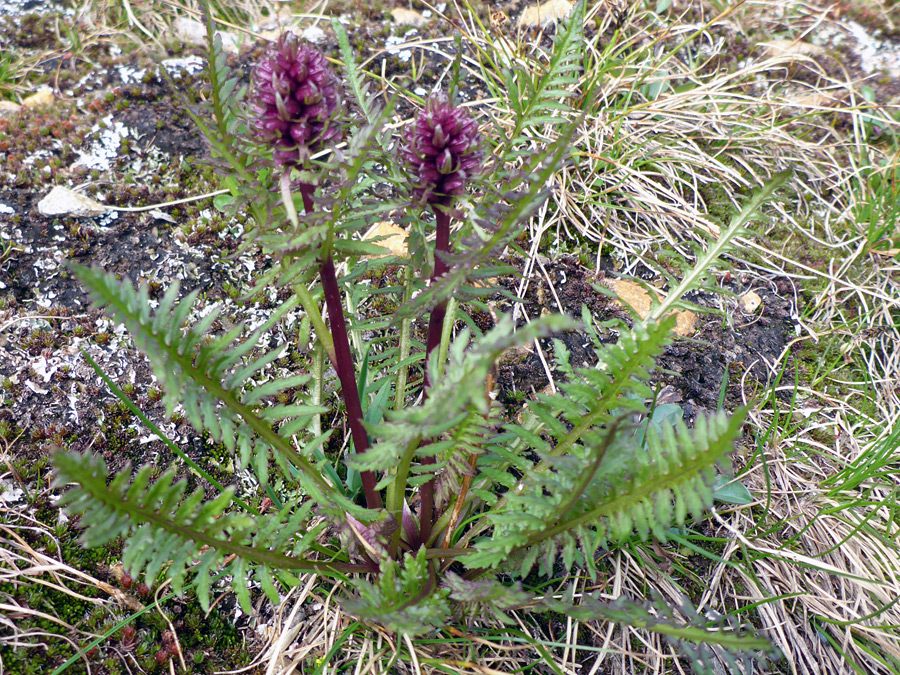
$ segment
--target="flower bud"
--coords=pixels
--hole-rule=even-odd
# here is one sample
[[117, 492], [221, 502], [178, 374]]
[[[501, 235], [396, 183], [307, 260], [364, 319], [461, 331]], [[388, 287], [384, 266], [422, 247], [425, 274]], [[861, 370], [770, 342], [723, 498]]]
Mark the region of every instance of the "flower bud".
[[312, 47], [301, 43], [294, 33], [285, 32], [276, 43], [270, 44], [252, 72], [251, 82], [249, 127], [254, 136], [264, 144], [272, 148], [276, 162], [286, 166], [301, 165], [311, 154], [340, 139], [343, 133], [337, 118], [341, 111], [341, 94], [338, 80], [322, 54]]
[[463, 192], [469, 179], [482, 171], [484, 159], [478, 125], [463, 108], [452, 106], [446, 94], [437, 91], [427, 99], [425, 108], [416, 117], [401, 150], [401, 155], [413, 177], [413, 189], [417, 200], [430, 204], [448, 204], [454, 196]]

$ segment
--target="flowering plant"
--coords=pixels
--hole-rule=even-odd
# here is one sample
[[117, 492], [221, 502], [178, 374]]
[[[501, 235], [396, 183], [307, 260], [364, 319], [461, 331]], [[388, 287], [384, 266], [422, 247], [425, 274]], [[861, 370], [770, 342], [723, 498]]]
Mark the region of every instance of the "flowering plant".
[[[274, 259], [253, 290], [275, 287], [280, 302], [263, 326], [214, 334], [217, 309], [193, 325], [188, 318], [198, 293], [183, 298], [176, 284], [153, 309], [146, 293], [98, 269], [74, 268], [99, 305], [126, 325], [163, 386], [169, 413], [179, 404], [192, 424], [233, 453], [240, 469], [252, 471], [265, 490], [276, 470], [279, 490], [267, 492], [275, 507], [261, 514], [229, 487], [209, 501], [200, 489], [185, 497], [188, 482], [173, 468], [151, 483], [152, 467], [124, 468], [110, 480], [102, 456], [56, 453], [57, 485], [75, 485], [62, 499], [83, 517], [85, 543], [94, 546], [120, 534], [129, 537], [124, 561], [133, 577], [166, 573], [177, 592], [192, 576], [202, 603], [208, 604], [211, 577], [226, 569], [243, 608], [250, 611], [250, 578], [276, 603], [279, 585], [294, 585], [297, 571], [351, 577], [354, 590], [343, 606], [357, 616], [412, 635], [429, 631], [464, 613], [487, 611], [501, 623], [508, 610], [525, 604], [582, 616], [586, 609], [528, 593], [521, 583], [530, 573], [581, 568], [595, 578], [599, 551], [635, 537], [666, 539], [669, 528], [701, 515], [712, 502], [716, 472], [740, 431], [742, 415], [701, 417], [690, 431], [680, 419], [649, 427], [637, 446], [632, 421], [654, 397], [647, 380], [654, 358], [670, 340], [672, 321], [661, 314], [622, 329], [618, 344], [604, 344], [592, 317], [551, 316], [519, 326], [503, 315], [485, 332], [454, 328], [467, 303], [485, 295], [485, 280], [510, 267], [503, 257], [548, 195], [547, 184], [564, 162], [578, 116], [542, 151], [527, 153], [520, 135], [496, 145], [494, 156], [519, 158], [519, 167], [487, 162], [490, 137], [472, 115], [440, 90], [430, 95], [399, 143], [386, 128], [389, 112], [373, 105], [341, 25], [336, 23], [348, 95], [323, 56], [288, 33], [266, 50], [253, 72], [245, 105], [237, 102], [218, 39], [211, 34], [212, 123], [194, 118], [229, 169], [226, 181], [237, 204], [245, 204], [255, 221], [242, 246], [260, 248]], [[596, 364], [575, 366], [561, 341], [555, 347], [559, 393], [537, 397], [513, 420], [495, 402], [491, 373], [497, 360], [511, 349], [565, 330], [580, 330], [594, 350]], [[553, 102], [574, 80], [583, 12], [580, 4], [565, 29], [558, 30], [551, 67], [535, 97]], [[360, 235], [377, 219], [404, 212], [415, 242], [435, 241], [401, 260]], [[274, 375], [288, 347], [267, 348], [269, 335], [289, 313], [302, 311], [298, 345], [314, 340], [310, 367]], [[653, 626], [677, 640], [697, 629], [652, 621], [657, 609], [623, 599], [589, 604], [592, 616]], [[383, 316], [368, 318], [356, 313], [362, 275], [397, 275], [395, 302]], [[354, 452], [345, 455], [342, 423], [325, 430], [327, 361], [333, 366]], [[741, 228], [738, 219], [700, 266], [705, 269]], [[525, 129], [547, 111], [541, 106], [525, 109], [515, 128]], [[242, 140], [231, 133], [242, 109], [248, 136]], [[428, 315], [424, 348], [416, 350], [415, 331]], [[370, 352], [361, 350], [363, 330], [370, 334]], [[518, 578], [513, 584], [496, 579], [497, 571]], [[727, 643], [713, 630], [705, 639]]]
[[287, 31], [276, 43], [269, 46], [252, 73], [253, 89], [250, 104], [250, 129], [264, 145], [271, 146], [276, 162], [286, 166], [303, 165], [312, 153], [340, 140], [342, 128], [338, 119], [341, 103], [338, 80], [322, 54], [310, 46], [300, 43], [296, 35]]

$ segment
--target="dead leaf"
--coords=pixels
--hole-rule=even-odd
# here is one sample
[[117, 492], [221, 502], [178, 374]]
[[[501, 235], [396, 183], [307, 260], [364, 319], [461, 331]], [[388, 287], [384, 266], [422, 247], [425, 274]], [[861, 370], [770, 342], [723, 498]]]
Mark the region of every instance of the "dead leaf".
[[807, 42], [778, 39], [760, 43], [758, 44], [765, 48], [767, 56], [772, 57], [777, 57], [782, 56], [790, 58], [797, 58], [819, 56], [826, 52], [822, 47]]
[[52, 104], [55, 99], [52, 90], [48, 87], [43, 87], [33, 94], [23, 100], [23, 107], [29, 108]]
[[108, 211], [108, 207], [86, 196], [62, 186], [55, 186], [38, 204], [38, 210], [40, 214], [49, 217], [63, 215], [67, 215], [75, 217], [90, 217], [102, 215]]
[[520, 16], [517, 24], [521, 27], [542, 27], [558, 21], [567, 17], [571, 14], [574, 5], [568, 0], [549, 0], [541, 4], [532, 6], [525, 9]]
[[417, 11], [401, 7], [398, 7], [391, 10], [391, 14], [393, 21], [396, 25], [407, 25], [417, 27], [422, 27], [428, 20]]
[[832, 107], [841, 103], [840, 99], [830, 95], [820, 92], [813, 92], [809, 93], [799, 93], [787, 96], [786, 98], [788, 105], [804, 108], [815, 108]]
[[376, 259], [392, 255], [405, 258], [408, 254], [407, 240], [408, 234], [405, 229], [389, 221], [383, 221], [378, 223], [366, 233], [364, 240], [374, 240], [373, 243], [388, 250], [389, 251], [379, 255], [366, 256], [362, 259]]
[[740, 297], [740, 303], [742, 308], [745, 313], [754, 313], [762, 304], [762, 299], [758, 294], [753, 291], [749, 291]]
[[[650, 295], [644, 287], [634, 282], [623, 279], [606, 280], [607, 285], [615, 291], [621, 301], [633, 309], [642, 319], [646, 319], [650, 314], [652, 301]], [[694, 332], [697, 320], [696, 313], [684, 310], [675, 310], [676, 324], [674, 331], [678, 336], [689, 336]], [[664, 297], [661, 292], [655, 291], [657, 302]]]

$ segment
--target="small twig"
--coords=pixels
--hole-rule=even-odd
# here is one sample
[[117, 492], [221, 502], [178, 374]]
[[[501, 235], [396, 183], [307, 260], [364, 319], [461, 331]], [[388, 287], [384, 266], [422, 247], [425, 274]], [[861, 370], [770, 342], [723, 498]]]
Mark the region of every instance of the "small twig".
[[[466, 502], [466, 497], [475, 473], [477, 462], [477, 455], [474, 453], [470, 453], [468, 459], [468, 464], [470, 469], [470, 473], [463, 477], [459, 493], [449, 520], [441, 548], [445, 549], [449, 548], [451, 542], [452, 536], [460, 517], [464, 506]], [[492, 368], [488, 375], [487, 381], [485, 385], [485, 393], [488, 405], [489, 407], [493, 400], [494, 390], [496, 383], [496, 371]]]
[[230, 193], [229, 189], [224, 189], [200, 195], [185, 198], [168, 202], [158, 203], [140, 207], [120, 207], [103, 204], [103, 206], [109, 210], [119, 212], [142, 212], [149, 211], [171, 206], [203, 200], [221, 195]]
[[470, 473], [464, 476], [460, 487], [460, 491], [456, 501], [447, 526], [441, 548], [446, 549], [450, 547], [453, 532], [459, 520], [466, 501], [467, 494], [472, 482], [477, 462], [477, 457], [474, 453], [470, 453], [468, 460], [468, 464], [470, 468]]
[[168, 617], [162, 610], [160, 604], [160, 595], [163, 590], [172, 583], [170, 578], [157, 587], [154, 596], [154, 605], [156, 610], [167, 624], [175, 645], [180, 664], [183, 672], [187, 672], [186, 664], [184, 660], [183, 653], [174, 625]]

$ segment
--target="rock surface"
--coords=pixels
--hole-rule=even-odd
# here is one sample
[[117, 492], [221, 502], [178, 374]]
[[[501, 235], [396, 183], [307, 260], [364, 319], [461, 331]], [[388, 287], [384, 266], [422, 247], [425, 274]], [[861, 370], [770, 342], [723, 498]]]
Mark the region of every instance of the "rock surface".
[[92, 199], [72, 190], [62, 186], [55, 186], [38, 204], [38, 210], [41, 215], [49, 217], [65, 215], [76, 217], [93, 217], [101, 215], [109, 211], [108, 207]]
[[[174, 33], [176, 38], [188, 44], [200, 46], [205, 46], [207, 37], [206, 27], [201, 22], [185, 17], [179, 17], [173, 24]], [[222, 41], [222, 47], [225, 52], [229, 54], [239, 54], [239, 49], [238, 42], [236, 37], [233, 33], [222, 31], [218, 31]]]

